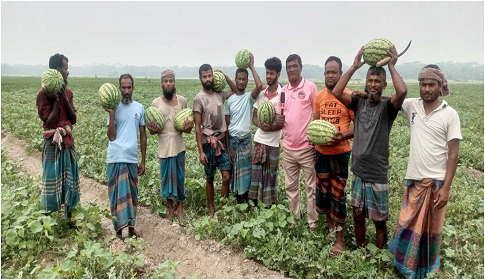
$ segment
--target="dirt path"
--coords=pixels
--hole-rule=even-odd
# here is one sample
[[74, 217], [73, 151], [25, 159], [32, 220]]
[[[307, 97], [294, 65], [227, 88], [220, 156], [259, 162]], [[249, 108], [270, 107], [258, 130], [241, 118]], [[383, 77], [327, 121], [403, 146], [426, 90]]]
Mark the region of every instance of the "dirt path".
[[[197, 274], [197, 278], [213, 278], [217, 279], [226, 278], [249, 278], [253, 279], [268, 278], [286, 278], [283, 274], [270, 270], [263, 265], [243, 258], [243, 252], [236, 252], [214, 241], [196, 241], [193, 236], [185, 234], [185, 229], [167, 219], [151, 214], [149, 208], [139, 207], [137, 218], [137, 228], [142, 230], [146, 246], [142, 252], [149, 268], [153, 269], [166, 260], [176, 260], [180, 262], [177, 268], [177, 278], [189, 278], [193, 273]], [[27, 144], [2, 130], [1, 137], [1, 145], [6, 147], [8, 157], [19, 164], [21, 171], [36, 177], [42, 176], [41, 156], [39, 152], [29, 154], [26, 149]], [[81, 203], [96, 202], [100, 207], [108, 208], [108, 201], [107, 186], [81, 175], [80, 179], [81, 189]], [[121, 240], [115, 238], [111, 245], [113, 250], [122, 250], [126, 247]], [[103, 219], [103, 225], [109, 232], [113, 231], [111, 220]]]

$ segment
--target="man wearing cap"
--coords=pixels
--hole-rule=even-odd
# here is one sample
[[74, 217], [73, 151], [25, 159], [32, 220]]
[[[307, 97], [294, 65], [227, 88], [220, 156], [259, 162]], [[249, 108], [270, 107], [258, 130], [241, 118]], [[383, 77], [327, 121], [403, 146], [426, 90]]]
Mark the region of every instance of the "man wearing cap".
[[407, 182], [396, 229], [390, 242], [389, 247], [394, 256], [394, 263], [397, 268], [406, 278], [425, 278], [427, 274], [436, 271], [440, 266], [440, 248], [445, 211], [449, 196], [453, 178], [457, 167], [459, 146], [460, 139], [462, 139], [459, 116], [455, 110], [444, 100], [440, 100], [439, 96], [445, 96], [449, 94], [448, 83], [441, 70], [436, 65], [428, 65], [421, 70], [418, 77], [420, 89], [420, 98], [406, 98], [401, 109], [402, 114], [410, 123], [411, 137], [409, 158], [406, 176]]
[[[172, 218], [174, 214], [173, 202], [177, 200], [177, 215], [183, 219], [183, 211], [182, 204], [186, 197], [188, 192], [185, 186], [185, 147], [182, 132], [175, 129], [173, 122], [175, 115], [182, 110], [187, 108], [187, 100], [181, 95], [176, 93], [175, 80], [175, 73], [171, 70], [166, 70], [161, 73], [161, 83], [162, 95], [154, 99], [150, 105], [160, 110], [166, 121], [162, 131], [157, 131], [157, 128], [147, 124], [147, 127], [151, 135], [158, 134], [158, 156], [160, 163], [160, 192], [162, 198], [166, 198], [169, 210], [168, 219]], [[184, 133], [190, 133], [193, 127], [193, 122], [184, 122]]]

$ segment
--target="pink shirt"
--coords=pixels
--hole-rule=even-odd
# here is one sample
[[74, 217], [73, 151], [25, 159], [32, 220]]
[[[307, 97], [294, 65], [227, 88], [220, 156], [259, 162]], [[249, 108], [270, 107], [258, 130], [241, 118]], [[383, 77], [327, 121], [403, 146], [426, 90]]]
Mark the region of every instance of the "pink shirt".
[[284, 138], [283, 144], [284, 148], [291, 150], [302, 150], [315, 147], [307, 140], [306, 131], [307, 127], [313, 119], [313, 114], [314, 100], [318, 90], [316, 85], [312, 82], [302, 77], [300, 84], [295, 88], [289, 83], [283, 87], [282, 92], [285, 92], [285, 104], [284, 109], [285, 119], [285, 123], [283, 128]]

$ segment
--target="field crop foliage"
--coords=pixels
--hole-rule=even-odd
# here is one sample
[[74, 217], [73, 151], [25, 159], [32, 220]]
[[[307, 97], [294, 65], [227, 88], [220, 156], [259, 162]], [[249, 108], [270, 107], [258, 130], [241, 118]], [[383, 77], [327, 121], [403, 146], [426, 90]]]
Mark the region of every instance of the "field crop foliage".
[[[199, 162], [194, 129], [190, 135], [184, 134], [186, 149], [186, 183], [189, 193], [184, 205], [185, 220], [177, 220], [197, 239], [212, 239], [219, 240], [236, 249], [244, 250], [246, 256], [254, 259], [275, 270], [281, 271], [294, 278], [399, 278], [387, 249], [380, 250], [375, 247], [375, 227], [368, 222], [367, 248], [356, 248], [350, 200], [350, 179], [347, 186], [348, 204], [348, 217], [345, 231], [346, 251], [340, 256], [334, 259], [329, 258], [331, 245], [324, 241], [329, 232], [324, 217], [320, 216], [317, 233], [309, 232], [306, 219], [296, 220], [290, 216], [285, 190], [281, 155], [279, 179], [279, 204], [268, 208], [257, 208], [251, 213], [247, 204], [237, 205], [232, 195], [225, 209], [220, 207], [220, 203], [215, 202], [218, 212], [215, 219], [209, 220], [203, 168]], [[441, 252], [442, 260], [441, 272], [428, 276], [432, 278], [484, 278], [484, 206], [483, 202], [484, 192], [483, 173], [484, 165], [484, 87], [483, 83], [452, 83], [450, 87], [453, 94], [445, 99], [460, 115], [463, 139], [460, 144], [459, 161], [446, 214]], [[102, 84], [108, 82], [118, 85], [118, 78], [74, 78], [69, 78], [69, 88], [73, 91], [78, 123], [74, 127], [73, 133], [81, 171], [87, 176], [106, 184], [106, 161], [108, 141], [106, 124], [107, 114], [100, 106], [97, 91]], [[2, 128], [30, 144], [33, 149], [42, 150], [42, 122], [38, 119], [35, 100], [40, 87], [40, 77], [2, 77], [1, 112]], [[399, 114], [392, 128], [390, 139], [390, 165], [388, 174], [390, 191], [390, 219], [388, 223], [389, 239], [395, 228], [405, 184], [404, 176], [406, 171], [409, 149], [409, 123]], [[160, 198], [159, 162], [157, 156], [157, 137], [148, 134], [146, 174], [139, 178], [139, 204], [150, 207], [152, 212], [164, 217], [167, 212], [166, 202]], [[133, 98], [147, 108], [155, 98], [161, 95], [160, 79], [135, 78]], [[190, 108], [193, 99], [201, 88], [199, 80], [176, 80], [177, 93], [186, 97]], [[408, 97], [419, 97], [418, 83], [407, 83]], [[215, 177], [216, 201], [220, 196], [221, 178], [219, 173]], [[303, 180], [301, 175], [302, 209], [306, 213], [306, 199]], [[348, 85], [350, 89], [364, 90], [361, 82]], [[393, 94], [392, 82], [383, 94]], [[2, 262], [5, 236], [2, 228]], [[317, 82], [318, 89], [324, 89], [323, 82]], [[2, 194], [2, 226], [4, 217]], [[251, 81], [247, 89], [255, 85]], [[219, 219], [220, 214], [224, 214], [224, 219]]]

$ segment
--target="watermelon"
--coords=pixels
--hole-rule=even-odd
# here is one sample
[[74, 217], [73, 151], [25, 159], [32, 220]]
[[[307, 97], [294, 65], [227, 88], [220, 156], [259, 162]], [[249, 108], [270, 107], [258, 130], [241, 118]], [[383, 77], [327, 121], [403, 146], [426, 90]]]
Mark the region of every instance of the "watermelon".
[[64, 85], [64, 80], [62, 75], [58, 70], [54, 69], [47, 69], [43, 74], [41, 78], [41, 87], [43, 87], [47, 96], [52, 96], [57, 93], [61, 90], [63, 85]]
[[388, 40], [383, 38], [379, 38], [377, 39], [373, 39], [371, 40], [365, 45], [363, 55], [364, 62], [372, 66], [376, 66], [376, 63], [387, 57], [389, 57], [388, 51], [389, 51], [393, 44]]
[[223, 74], [219, 72], [214, 72], [213, 75], [213, 82], [212, 89], [216, 92], [222, 92], [226, 86], [226, 80]]
[[249, 67], [250, 65], [250, 54], [249, 50], [245, 49], [242, 49], [236, 54], [235, 61], [237, 67], [240, 68], [245, 69]]
[[120, 92], [118, 88], [114, 85], [110, 83], [104, 83], [100, 88], [98, 92], [100, 99], [101, 104], [103, 108], [110, 109], [116, 109], [120, 102], [122, 97]]
[[191, 108], [185, 108], [187, 109], [183, 109], [176, 114], [173, 120], [174, 126], [178, 131], [183, 131], [184, 129], [184, 124], [185, 120], [189, 120], [187, 121], [192, 122], [194, 121], [194, 116]]
[[257, 118], [260, 123], [263, 123], [272, 124], [275, 118], [276, 111], [273, 103], [269, 101], [267, 101], [260, 104], [260, 105], [257, 112]]
[[307, 137], [310, 142], [317, 145], [326, 145], [332, 136], [335, 136], [336, 132], [336, 127], [331, 123], [327, 121], [323, 120], [314, 120], [308, 125], [307, 130]]
[[162, 131], [166, 121], [165, 118], [158, 108], [151, 106], [146, 110], [145, 115], [145, 121], [146, 125], [150, 124], [156, 126], [156, 128], [157, 132], [158, 132]]

